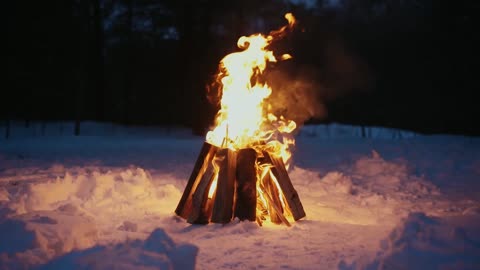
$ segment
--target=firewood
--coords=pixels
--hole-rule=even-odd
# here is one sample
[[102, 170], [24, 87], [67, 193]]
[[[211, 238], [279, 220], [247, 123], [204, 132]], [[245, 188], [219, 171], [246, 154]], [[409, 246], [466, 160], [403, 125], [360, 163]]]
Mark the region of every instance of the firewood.
[[217, 156], [224, 159], [219, 161], [219, 168], [217, 186], [216, 194], [214, 200], [213, 210], [212, 211], [211, 222], [218, 223], [227, 223], [231, 221], [233, 213], [233, 205], [235, 188], [236, 168], [236, 160], [237, 162], [236, 154], [233, 150], [226, 148], [218, 150]]
[[260, 217], [256, 217], [256, 221], [259, 226], [262, 227], [263, 225], [263, 221]]
[[292, 183], [289, 177], [282, 159], [269, 154], [268, 152], [264, 152], [264, 155], [267, 159], [274, 166], [270, 169], [276, 178], [283, 193], [287, 204], [290, 210], [295, 221], [296, 221], [306, 216], [301, 202], [297, 192], [294, 188]]
[[206, 142], [205, 141], [197, 159], [194, 167], [181, 198], [175, 211], [176, 214], [186, 219], [189, 215], [191, 211], [192, 204], [191, 203], [191, 198], [194, 185], [199, 183], [196, 181], [201, 179], [201, 176], [199, 177], [200, 172], [204, 173], [211, 162], [212, 162], [214, 155], [218, 148]]
[[[280, 199], [280, 194], [277, 187], [273, 181], [269, 171], [265, 176], [263, 180], [264, 188], [265, 186], [265, 193], [268, 193], [270, 197], [272, 202], [269, 205], [270, 221], [271, 219], [272, 223], [278, 224], [282, 223], [282, 218], [279, 216], [282, 215], [284, 210]], [[275, 209], [279, 209], [276, 212]]]
[[239, 218], [241, 220], [245, 220], [256, 221], [256, 206], [257, 202], [256, 183], [257, 179], [256, 166], [256, 160], [257, 154], [255, 150], [251, 148], [239, 150], [237, 155], [236, 174], [236, 183], [235, 196], [236, 200], [235, 203], [234, 216]]
[[211, 185], [216, 173], [215, 169], [212, 163], [209, 163], [207, 169], [202, 176], [193, 194], [191, 201], [192, 207], [189, 215], [187, 219], [188, 222], [194, 224], [205, 224], [209, 222], [208, 218], [209, 216], [207, 203], [208, 197], [208, 191]]
[[[258, 193], [257, 191], [257, 195], [256, 214], [256, 220], [259, 225], [262, 226], [263, 222], [264, 221], [266, 220], [266, 216], [268, 216], [268, 210], [263, 202], [263, 201], [259, 192]], [[258, 189], [256, 190], [258, 191]]]
[[262, 184], [261, 182], [260, 187], [263, 192], [263, 195], [266, 200], [269, 207], [269, 209], [268, 210], [272, 221], [273, 223], [272, 217], [277, 217], [282, 221], [278, 223], [278, 224], [282, 222], [286, 224], [288, 226], [292, 226], [283, 214], [281, 209], [275, 204], [274, 200], [267, 190], [263, 183]]

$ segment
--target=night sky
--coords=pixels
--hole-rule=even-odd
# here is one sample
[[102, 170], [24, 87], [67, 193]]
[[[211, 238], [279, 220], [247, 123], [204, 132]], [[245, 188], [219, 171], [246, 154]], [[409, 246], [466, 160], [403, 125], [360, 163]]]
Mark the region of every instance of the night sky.
[[[274, 47], [280, 53], [290, 53], [294, 59], [274, 65], [265, 78], [277, 93], [272, 96], [272, 103], [288, 116], [307, 123], [328, 123], [335, 122], [403, 128], [425, 133], [444, 133], [480, 136], [477, 117], [480, 112], [475, 95], [478, 89], [478, 32], [474, 27], [478, 22], [479, 5], [473, 1], [458, 1], [445, 4], [441, 1], [293, 1], [219, 1], [87, 0], [64, 1], [9, 1], [3, 8], [7, 24], [6, 49], [7, 79], [2, 87], [0, 119], [28, 121], [90, 120], [114, 122], [132, 125], [179, 125], [191, 127], [194, 133], [202, 135], [211, 123], [217, 108], [207, 100], [206, 87], [211, 84], [221, 58], [234, 50], [238, 37], [259, 32], [266, 33], [285, 24], [283, 14], [291, 11], [299, 20], [296, 29]], [[290, 100], [287, 108], [279, 100]]]

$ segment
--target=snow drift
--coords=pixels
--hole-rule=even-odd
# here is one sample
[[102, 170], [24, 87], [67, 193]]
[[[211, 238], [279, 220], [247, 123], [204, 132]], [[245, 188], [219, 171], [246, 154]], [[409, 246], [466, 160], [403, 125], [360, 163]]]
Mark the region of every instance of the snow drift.
[[[0, 140], [0, 269], [139, 269], [253, 269], [382, 269], [386, 268], [431, 269], [479, 269], [480, 185], [480, 140], [474, 138], [443, 136], [423, 136], [382, 129], [371, 129], [371, 138], [360, 138], [358, 127], [332, 126], [306, 127], [298, 136], [291, 179], [302, 200], [308, 218], [293, 224], [291, 228], [266, 223], [261, 228], [255, 223], [235, 221], [227, 225], [213, 224], [206, 226], [190, 225], [173, 214], [203, 140], [182, 130], [133, 129], [108, 126], [98, 132], [101, 136], [40, 136], [18, 132], [10, 141]], [[94, 135], [100, 124], [94, 124], [89, 134]]]

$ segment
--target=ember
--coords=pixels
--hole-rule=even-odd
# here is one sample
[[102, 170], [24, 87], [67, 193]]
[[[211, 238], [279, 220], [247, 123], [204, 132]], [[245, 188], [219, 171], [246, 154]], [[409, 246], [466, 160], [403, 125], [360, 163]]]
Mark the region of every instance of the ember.
[[[273, 90], [260, 78], [268, 64], [277, 60], [273, 52], [267, 49], [272, 42], [281, 37], [296, 24], [293, 15], [289, 13], [285, 15], [289, 24], [265, 36], [258, 34], [239, 38], [238, 45], [243, 51], [230, 54], [222, 59], [217, 79], [221, 107], [217, 115], [214, 128], [208, 132], [207, 137], [181, 199], [175, 212], [190, 223], [227, 223], [234, 217], [244, 220], [256, 221], [261, 225], [268, 217], [272, 223], [291, 225], [288, 218], [299, 219], [305, 216], [303, 207], [286, 171], [291, 158], [291, 149], [295, 142], [291, 134], [296, 127], [296, 123], [272, 113], [267, 100]], [[280, 57], [281, 60], [291, 59], [291, 55], [285, 54]]]

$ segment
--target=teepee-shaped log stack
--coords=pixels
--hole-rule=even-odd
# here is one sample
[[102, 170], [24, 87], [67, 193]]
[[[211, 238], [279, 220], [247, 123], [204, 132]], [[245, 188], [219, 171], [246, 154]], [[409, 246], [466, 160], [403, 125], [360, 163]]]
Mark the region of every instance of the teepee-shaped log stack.
[[257, 221], [261, 225], [268, 215], [272, 223], [291, 225], [286, 217], [291, 217], [296, 221], [306, 216], [298, 195], [292, 184], [282, 159], [264, 151], [260, 153], [251, 148], [236, 150], [217, 147], [205, 142], [201, 150], [183, 194], [177, 207], [175, 213], [193, 224], [220, 223], [227, 223], [237, 216], [241, 220]]

